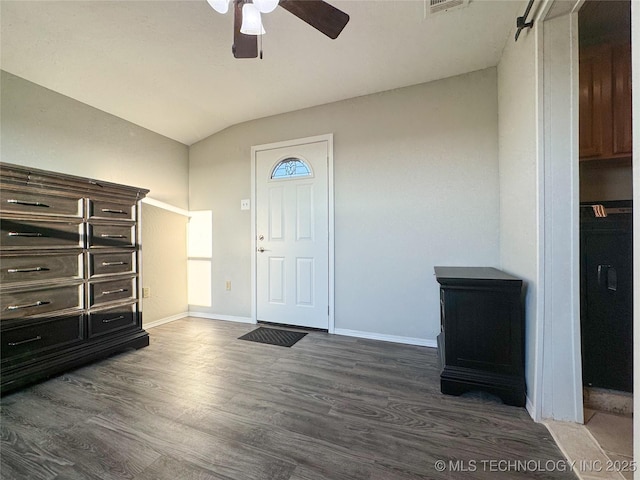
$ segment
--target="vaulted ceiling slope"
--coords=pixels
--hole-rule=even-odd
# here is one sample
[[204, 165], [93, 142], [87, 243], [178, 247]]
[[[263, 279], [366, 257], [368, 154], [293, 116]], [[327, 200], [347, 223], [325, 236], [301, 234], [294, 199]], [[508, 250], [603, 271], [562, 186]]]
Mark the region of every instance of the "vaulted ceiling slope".
[[331, 40], [281, 8], [262, 16], [267, 34], [263, 36], [264, 59], [235, 60], [231, 53], [233, 22], [231, 14], [219, 15], [203, 0], [171, 1], [45, 1], [1, 0], [1, 69], [188, 145], [232, 125], [254, 119], [377, 92], [430, 81], [496, 65], [517, 17], [524, 10], [525, 0], [472, 0], [465, 8], [425, 17], [424, 0], [337, 0], [330, 3], [351, 15], [351, 20], [338, 39]]

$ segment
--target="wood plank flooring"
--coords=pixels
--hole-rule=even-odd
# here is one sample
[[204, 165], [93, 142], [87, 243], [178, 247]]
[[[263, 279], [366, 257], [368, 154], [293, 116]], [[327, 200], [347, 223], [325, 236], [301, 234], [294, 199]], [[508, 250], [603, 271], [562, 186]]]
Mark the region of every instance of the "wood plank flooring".
[[[576, 478], [570, 471], [561, 471], [564, 458], [545, 427], [532, 421], [524, 409], [476, 399], [441, 395], [435, 349], [311, 332], [291, 348], [260, 344], [236, 339], [255, 326], [188, 317], [150, 330], [151, 344], [148, 348], [124, 353], [4, 397], [0, 402], [2, 435], [0, 473], [1, 479], [270, 480], [394, 480], [462, 478], [549, 479]], [[442, 473], [435, 468], [437, 460], [446, 462]], [[505, 463], [521, 460], [519, 468]]]

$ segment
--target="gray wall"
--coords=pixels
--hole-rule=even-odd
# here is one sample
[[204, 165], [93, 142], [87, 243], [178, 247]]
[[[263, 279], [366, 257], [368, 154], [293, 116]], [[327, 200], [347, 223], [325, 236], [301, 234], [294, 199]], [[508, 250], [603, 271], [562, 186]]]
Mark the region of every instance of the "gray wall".
[[188, 150], [187, 146], [104, 112], [0, 70], [1, 98], [1, 149], [2, 161], [145, 188], [151, 190], [149, 196], [180, 208], [188, 209]]
[[595, 201], [620, 200], [628, 200], [633, 198], [632, 171], [632, 167], [624, 161], [609, 160], [604, 167], [593, 162], [585, 161], [581, 161], [579, 166], [580, 172], [580, 202]]
[[187, 227], [188, 217], [143, 202], [142, 211], [143, 285], [150, 288], [151, 296], [142, 300], [144, 324], [183, 314], [188, 311], [187, 302]]
[[[181, 208], [188, 208], [188, 148], [184, 145], [3, 71], [1, 73], [1, 98], [0, 149], [1, 161], [151, 189], [149, 196]], [[186, 233], [172, 230], [176, 227], [175, 214], [158, 212], [157, 208], [144, 205], [142, 211], [142, 221], [145, 231], [142, 269], [144, 280], [152, 285], [152, 297], [144, 301], [144, 323], [187, 311], [186, 278]], [[155, 265], [159, 258], [163, 260], [163, 266]], [[175, 282], [175, 288], [164, 289]]]
[[[492, 68], [431, 83], [376, 94], [240, 124], [190, 146], [190, 210], [212, 210], [213, 216], [212, 307], [191, 309], [213, 314], [249, 317], [251, 310], [251, 236], [250, 213], [239, 209], [240, 198], [250, 198], [250, 146], [328, 133], [334, 133], [335, 207], [335, 307], [336, 329], [433, 340], [439, 331], [438, 287], [433, 276], [433, 265], [499, 265], [498, 111], [496, 69]], [[232, 280], [233, 292], [225, 292], [225, 280]]]

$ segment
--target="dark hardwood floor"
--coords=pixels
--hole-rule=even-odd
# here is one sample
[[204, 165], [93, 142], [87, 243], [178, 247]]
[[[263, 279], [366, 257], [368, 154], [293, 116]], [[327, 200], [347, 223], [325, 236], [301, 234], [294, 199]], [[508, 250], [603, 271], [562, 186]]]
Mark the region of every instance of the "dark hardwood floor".
[[[544, 426], [533, 422], [525, 410], [478, 399], [441, 395], [435, 349], [311, 332], [290, 349], [236, 339], [255, 326], [188, 317], [150, 330], [150, 347], [121, 354], [1, 398], [1, 479], [7, 479], [328, 480], [390, 480], [470, 478], [577, 478], [555, 466], [565, 460]], [[529, 462], [518, 467], [504, 463], [517, 460]], [[446, 468], [441, 473], [435, 466], [442, 459]]]

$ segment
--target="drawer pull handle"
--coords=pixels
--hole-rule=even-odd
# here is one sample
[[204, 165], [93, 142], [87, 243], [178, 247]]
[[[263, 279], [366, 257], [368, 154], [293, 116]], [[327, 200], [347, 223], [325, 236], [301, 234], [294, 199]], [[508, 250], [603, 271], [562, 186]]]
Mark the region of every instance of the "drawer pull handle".
[[12, 231], [8, 233], [9, 236], [22, 237], [41, 237], [45, 236], [41, 233], [37, 232], [14, 232]]
[[37, 301], [35, 302], [30, 304], [20, 305], [11, 305], [7, 307], [7, 310], [15, 310], [34, 307], [37, 307], [50, 304], [52, 302], [46, 301]]
[[6, 272], [10, 274], [17, 273], [26, 273], [37, 272], [48, 271], [51, 269], [44, 267], [29, 267], [25, 268], [9, 268]]
[[107, 291], [104, 291], [100, 294], [105, 295], [109, 295], [126, 292], [129, 290], [125, 288], [121, 288], [119, 289]]
[[36, 341], [38, 341], [42, 339], [42, 337], [38, 335], [38, 336], [28, 339], [16, 342], [10, 342], [9, 341], [8, 346], [18, 346], [23, 344], [30, 343]]
[[128, 212], [125, 211], [121, 209], [116, 209], [102, 208], [101, 211], [105, 213], [110, 213], [117, 214], [128, 215]]
[[101, 237], [104, 238], [115, 238], [119, 239], [126, 238], [126, 236], [125, 235], [113, 234], [101, 234]]
[[119, 261], [115, 262], [102, 262], [102, 266], [108, 267], [110, 266], [114, 266], [127, 265], [127, 262]]
[[15, 199], [8, 199], [7, 202], [8, 203], [26, 206], [31, 206], [45, 208], [50, 208], [50, 206], [46, 204], [39, 202], [24, 201]]
[[108, 319], [103, 319], [102, 322], [103, 323], [107, 324], [116, 321], [121, 320], [125, 318], [124, 316], [120, 315], [120, 316]]

